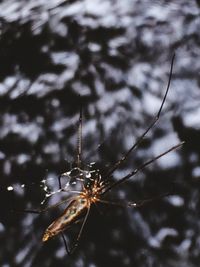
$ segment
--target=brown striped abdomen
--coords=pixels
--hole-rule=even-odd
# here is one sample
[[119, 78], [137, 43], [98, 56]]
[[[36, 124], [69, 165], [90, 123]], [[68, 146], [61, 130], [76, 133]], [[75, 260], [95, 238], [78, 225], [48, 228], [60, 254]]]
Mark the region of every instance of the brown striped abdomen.
[[44, 242], [56, 235], [57, 235], [62, 232], [73, 223], [80, 219], [85, 213], [88, 208], [88, 200], [82, 197], [76, 197], [78, 198], [74, 200], [70, 202], [70, 203], [61, 216], [54, 221], [53, 222], [46, 230], [42, 239]]

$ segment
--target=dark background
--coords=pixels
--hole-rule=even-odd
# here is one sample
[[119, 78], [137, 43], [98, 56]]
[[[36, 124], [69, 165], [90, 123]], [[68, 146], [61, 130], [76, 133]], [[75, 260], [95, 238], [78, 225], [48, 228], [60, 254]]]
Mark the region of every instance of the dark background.
[[[199, 213], [200, 175], [199, 159], [200, 150], [200, 34], [199, 1], [191, 0], [155, 1], [137, 0], [84, 0], [80, 1], [44, 0], [6, 0], [0, 2], [0, 267], [8, 267], [85, 266], [90, 267], [123, 266], [146, 267], [190, 267], [199, 266], [200, 258], [200, 217]], [[122, 177], [146, 160], [161, 153], [182, 140], [186, 141], [184, 147], [165, 156], [110, 193], [108, 198], [137, 201], [169, 192], [174, 193], [170, 197], [158, 199], [137, 209], [102, 206], [92, 209], [77, 250], [71, 257], [66, 255], [62, 240], [58, 237], [46, 244], [42, 244], [41, 237], [46, 228], [59, 213], [58, 209], [40, 216], [16, 212], [26, 208], [38, 208], [45, 193], [41, 182], [46, 176], [57, 187], [57, 176], [69, 169], [75, 157], [77, 133], [77, 124], [80, 105], [79, 94], [82, 96], [84, 120], [83, 125], [83, 143], [85, 164], [97, 161], [99, 168], [103, 171], [123, 155], [137, 137], [141, 135], [154, 117], [160, 106], [168, 80], [171, 59], [175, 50], [176, 56], [170, 91], [166, 101], [162, 115], [157, 125], [148, 135], [142, 144], [115, 173], [113, 179]], [[65, 233], [70, 242], [78, 229], [77, 225]], [[9, 185], [14, 187], [13, 191], [6, 190]], [[104, 141], [103, 145], [97, 150], [97, 146]], [[52, 198], [50, 202], [54, 204], [56, 199]]]

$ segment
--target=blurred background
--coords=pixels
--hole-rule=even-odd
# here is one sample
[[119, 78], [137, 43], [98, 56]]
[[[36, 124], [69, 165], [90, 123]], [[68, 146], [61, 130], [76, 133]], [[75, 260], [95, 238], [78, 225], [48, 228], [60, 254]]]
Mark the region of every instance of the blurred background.
[[[52, 266], [97, 267], [114, 266], [155, 267], [199, 267], [200, 257], [200, 216], [199, 212], [200, 176], [199, 156], [200, 152], [200, 0], [174, 0], [170, 1], [124, 0], [1, 0], [0, 5], [0, 209], [0, 267], [48, 267]], [[156, 161], [124, 184], [112, 190], [106, 198], [111, 199], [121, 199], [128, 201], [138, 201], [171, 192], [170, 197], [160, 198], [137, 209], [101, 205], [92, 209], [77, 249], [71, 257], [67, 256], [61, 238], [57, 237], [43, 245], [41, 239], [46, 228], [64, 208], [53, 210], [40, 216], [17, 212], [26, 208], [38, 209], [45, 195], [46, 183], [41, 180], [48, 179], [54, 188], [58, 188], [57, 177], [70, 169], [75, 158], [77, 137], [77, 126], [81, 94], [83, 105], [83, 150], [84, 168], [94, 161], [102, 173], [112, 166], [144, 131], [157, 113], [163, 98], [168, 81], [171, 61], [174, 51], [176, 55], [170, 90], [159, 122], [148, 134], [142, 144], [112, 176], [113, 181], [124, 176], [143, 162], [159, 154], [183, 140], [187, 142], [181, 149], [172, 152]], [[78, 230], [78, 225], [66, 231], [66, 239], [71, 243]], [[56, 204], [56, 198], [52, 197], [46, 205]]]

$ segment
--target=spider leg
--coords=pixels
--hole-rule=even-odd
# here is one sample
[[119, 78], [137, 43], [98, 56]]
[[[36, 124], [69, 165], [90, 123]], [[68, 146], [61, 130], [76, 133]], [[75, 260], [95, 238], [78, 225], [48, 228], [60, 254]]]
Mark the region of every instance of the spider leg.
[[58, 179], [59, 189], [62, 190], [61, 180], [62, 174], [58, 176]]
[[89, 207], [83, 221], [80, 229], [76, 239], [75, 240], [70, 248], [69, 247], [67, 244], [66, 238], [65, 237], [63, 233], [61, 233], [62, 238], [65, 246], [66, 252], [69, 255], [73, 254], [73, 253], [77, 247], [84, 228], [86, 222], [90, 211], [90, 207]]
[[55, 204], [43, 209], [38, 209], [34, 210], [30, 209], [18, 210], [14, 210], [17, 212], [28, 213], [35, 214], [39, 214], [44, 213], [50, 210], [51, 209], [52, 209], [59, 206], [60, 205], [66, 202], [69, 202], [73, 200], [74, 198], [75, 197], [70, 197], [72, 198], [65, 199]]
[[63, 233], [61, 233], [61, 235], [66, 251], [66, 252], [69, 256], [70, 254], [70, 250], [69, 250], [67, 242], [65, 237]]
[[173, 67], [175, 55], [175, 53], [172, 58], [171, 64], [169, 77], [167, 86], [164, 97], [162, 101], [161, 105], [157, 114], [149, 126], [144, 132], [136, 141], [132, 146], [119, 161], [116, 162], [108, 171], [106, 175], [107, 179], [109, 179], [113, 172], [127, 159], [129, 155], [134, 149], [138, 147], [143, 140], [146, 135], [154, 126], [159, 119], [160, 117], [161, 112], [163, 107], [169, 90], [172, 77]]
[[146, 204], [154, 201], [158, 199], [166, 197], [171, 195], [172, 194], [168, 192], [168, 193], [163, 194], [156, 196], [155, 196], [151, 198], [144, 199], [140, 201], [134, 202], [124, 202], [120, 200], [116, 201], [104, 200], [97, 200], [101, 203], [106, 204], [113, 205], [121, 207], [132, 207], [137, 208], [142, 206]]
[[174, 146], [160, 154], [153, 158], [147, 161], [142, 164], [137, 168], [119, 180], [115, 182], [106, 188], [106, 185], [105, 188], [104, 186], [105, 190], [101, 195], [103, 195], [109, 191], [114, 187], [123, 183], [130, 178], [140, 171], [144, 169], [144, 168], [152, 163], [158, 159], [176, 149], [177, 149], [185, 143], [186, 142], [182, 142]]
[[81, 166], [81, 162], [82, 148], [82, 110], [81, 95], [80, 97], [80, 113], [79, 118], [78, 131], [77, 146], [77, 156], [76, 163], [78, 168], [82, 167]]
[[[81, 95], [80, 98], [80, 112], [79, 116], [78, 129], [77, 144], [77, 148], [76, 163], [77, 167], [80, 168], [81, 166], [82, 149], [82, 108]], [[59, 189], [62, 190], [62, 186], [61, 181], [62, 176], [66, 175], [65, 174], [61, 174], [58, 178]]]

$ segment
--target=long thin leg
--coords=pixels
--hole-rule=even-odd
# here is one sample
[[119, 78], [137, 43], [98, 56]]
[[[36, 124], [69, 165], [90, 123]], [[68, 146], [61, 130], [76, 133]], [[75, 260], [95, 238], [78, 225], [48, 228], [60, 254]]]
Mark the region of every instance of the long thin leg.
[[31, 213], [35, 214], [39, 214], [49, 211], [49, 210], [59, 206], [60, 205], [66, 202], [69, 202], [73, 200], [75, 198], [73, 197], [71, 198], [69, 198], [59, 202], [44, 209], [39, 209], [33, 210], [29, 209], [21, 210], [15, 210], [16, 212]]
[[169, 77], [166, 91], [162, 102], [159, 110], [156, 116], [152, 122], [142, 135], [139, 137], [133, 145], [120, 160], [115, 163], [107, 173], [106, 175], [107, 179], [109, 179], [112, 173], [124, 162], [132, 151], [138, 146], [139, 146], [143, 139], [149, 131], [152, 127], [153, 128], [157, 121], [158, 121], [163, 107], [169, 90], [172, 77], [173, 67], [175, 55], [175, 53], [172, 58], [171, 64]]
[[146, 204], [147, 203], [152, 202], [158, 199], [169, 196], [172, 194], [168, 192], [168, 193], [163, 194], [150, 198], [144, 199], [140, 201], [136, 202], [124, 202], [120, 200], [121, 201], [117, 200], [119, 201], [102, 200], [100, 198], [99, 202], [105, 204], [113, 205], [121, 207], [132, 207], [137, 208], [142, 206]]
[[78, 168], [80, 168], [81, 164], [82, 147], [82, 103], [80, 103], [80, 113], [79, 118], [78, 131], [77, 146], [77, 156], [76, 163]]
[[89, 207], [85, 216], [82, 224], [77, 237], [73, 244], [72, 244], [71, 248], [68, 247], [67, 242], [65, 238], [63, 233], [61, 234], [66, 250], [67, 254], [71, 255], [75, 250], [77, 248], [78, 244], [79, 241], [83, 230], [88, 217], [90, 211], [90, 207]]
[[69, 256], [70, 255], [70, 251], [68, 247], [67, 242], [63, 233], [61, 233], [61, 235], [63, 242], [65, 246], [66, 252]]
[[73, 190], [68, 190], [64, 188], [62, 188], [58, 190], [51, 193], [49, 193], [49, 195], [45, 197], [43, 201], [42, 200], [41, 205], [45, 205], [44, 204], [48, 199], [54, 195], [59, 193], [62, 192], [70, 193], [81, 194], [82, 192], [81, 191]]
[[149, 160], [142, 164], [137, 168], [127, 175], [119, 180], [115, 182], [106, 188], [105, 186], [105, 191], [100, 195], [103, 195], [109, 191], [114, 187], [123, 183], [130, 178], [140, 171], [142, 170], [147, 166], [163, 156], [178, 148], [184, 144], [186, 142], [182, 142], [172, 147], [166, 151]]
[[61, 180], [62, 175], [59, 175], [58, 178], [59, 189], [61, 190], [62, 189]]

